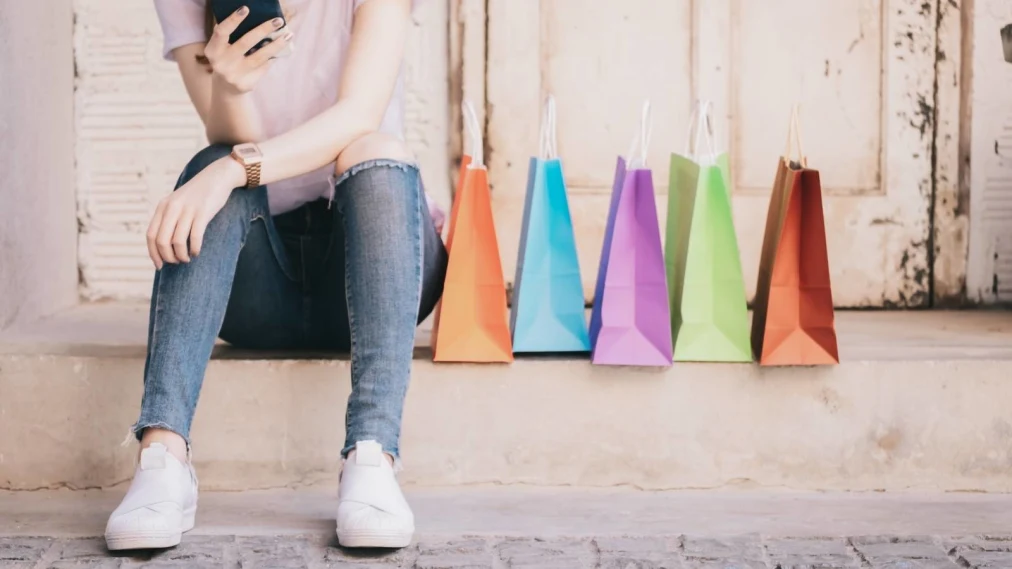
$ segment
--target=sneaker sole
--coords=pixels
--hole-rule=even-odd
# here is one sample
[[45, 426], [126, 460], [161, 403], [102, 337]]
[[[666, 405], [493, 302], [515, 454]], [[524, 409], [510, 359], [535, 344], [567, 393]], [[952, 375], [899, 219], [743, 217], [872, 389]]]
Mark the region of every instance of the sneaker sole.
[[181, 542], [182, 532], [133, 532], [125, 533], [113, 536], [107, 534], [105, 537], [108, 550], [112, 551], [140, 549], [162, 549], [177, 546]]
[[168, 530], [156, 531], [132, 531], [113, 534], [106, 533], [105, 538], [108, 550], [113, 551], [139, 549], [162, 549], [177, 546], [181, 542], [182, 534], [193, 529], [195, 522], [195, 510], [184, 515], [182, 527], [179, 531]]
[[404, 548], [411, 544], [413, 535], [413, 531], [403, 532], [386, 532], [363, 530], [351, 531], [337, 531], [338, 540], [341, 546], [349, 548]]

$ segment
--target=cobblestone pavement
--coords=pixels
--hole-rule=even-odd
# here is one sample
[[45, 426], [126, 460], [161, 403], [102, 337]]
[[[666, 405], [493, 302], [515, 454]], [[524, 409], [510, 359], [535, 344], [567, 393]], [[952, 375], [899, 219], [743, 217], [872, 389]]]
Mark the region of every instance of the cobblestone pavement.
[[807, 569], [866, 568], [899, 569], [1012, 568], [1012, 536], [925, 537], [775, 538], [748, 535], [729, 539], [685, 536], [655, 537], [607, 537], [580, 539], [463, 538], [455, 540], [422, 539], [418, 544], [397, 552], [352, 552], [312, 537], [187, 536], [181, 546], [157, 553], [140, 551], [111, 555], [99, 538], [65, 539], [16, 537], [0, 538], [0, 567], [10, 569], [217, 568], [411, 568], [428, 569], [451, 568], [596, 568], [609, 569], [666, 568], [701, 569]]

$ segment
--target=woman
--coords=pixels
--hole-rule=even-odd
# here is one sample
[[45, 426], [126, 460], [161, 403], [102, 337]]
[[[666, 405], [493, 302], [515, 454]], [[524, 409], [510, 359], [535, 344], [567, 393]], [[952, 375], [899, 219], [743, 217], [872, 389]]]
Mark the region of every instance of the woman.
[[215, 25], [204, 0], [154, 0], [165, 36], [165, 57], [177, 62], [189, 95], [213, 144], [196, 155], [183, 171], [175, 191], [158, 204], [147, 234], [148, 251], [157, 270], [152, 295], [141, 416], [132, 429], [141, 443], [140, 461], [127, 495], [109, 519], [105, 535], [110, 549], [157, 548], [178, 545], [182, 533], [194, 527], [198, 485], [189, 457], [189, 431], [207, 362], [217, 336], [237, 346], [255, 349], [327, 348], [351, 351], [352, 391], [348, 404], [337, 517], [339, 543], [349, 547], [402, 547], [409, 544], [414, 530], [413, 517], [394, 476], [403, 403], [409, 379], [416, 324], [431, 312], [441, 293], [447, 256], [429, 211], [418, 172], [402, 139], [402, 60], [413, 0], [286, 0], [287, 33], [248, 56], [246, 52], [282, 26], [281, 20], [264, 23], [230, 46], [227, 39], [249, 12], [245, 7]]

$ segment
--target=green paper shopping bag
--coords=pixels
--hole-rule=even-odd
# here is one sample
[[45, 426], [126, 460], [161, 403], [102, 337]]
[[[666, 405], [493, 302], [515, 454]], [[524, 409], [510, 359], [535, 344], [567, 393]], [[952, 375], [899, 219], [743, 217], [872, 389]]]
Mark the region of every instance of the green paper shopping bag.
[[[753, 362], [745, 289], [730, 199], [731, 183], [727, 154], [716, 154], [710, 103], [697, 103], [690, 125], [686, 155], [672, 154], [670, 165], [668, 215], [666, 231], [665, 258], [671, 308], [672, 341], [675, 361]], [[706, 139], [708, 153], [701, 152], [701, 143]]]

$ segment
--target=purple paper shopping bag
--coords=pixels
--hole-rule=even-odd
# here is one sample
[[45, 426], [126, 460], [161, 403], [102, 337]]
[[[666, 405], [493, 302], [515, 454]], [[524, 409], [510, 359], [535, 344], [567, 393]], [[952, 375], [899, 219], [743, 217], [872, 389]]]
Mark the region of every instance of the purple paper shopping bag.
[[630, 151], [628, 168], [625, 160], [618, 158], [611, 202], [596, 284], [590, 328], [592, 363], [602, 365], [665, 366], [672, 364], [672, 348], [669, 305], [664, 259], [651, 172], [645, 165], [649, 139], [649, 102], [644, 107], [640, 135]]

